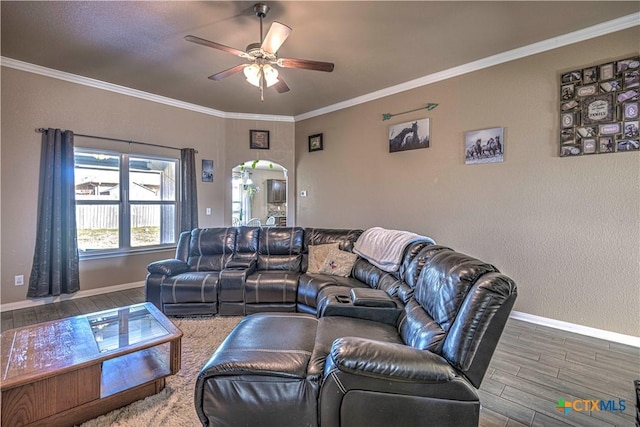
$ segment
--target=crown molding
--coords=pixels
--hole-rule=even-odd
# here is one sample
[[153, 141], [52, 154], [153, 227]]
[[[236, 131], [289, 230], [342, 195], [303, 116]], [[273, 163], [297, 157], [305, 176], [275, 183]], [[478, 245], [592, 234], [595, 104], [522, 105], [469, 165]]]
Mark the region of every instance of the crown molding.
[[560, 36], [508, 51], [419, 78], [383, 89], [361, 96], [295, 116], [295, 122], [326, 114], [399, 93], [438, 82], [500, 64], [540, 53], [601, 36], [634, 27], [640, 25], [640, 12], [639, 12]]
[[154, 94], [106, 82], [65, 72], [48, 68], [7, 57], [0, 57], [0, 65], [19, 70], [78, 84], [138, 98], [174, 107], [197, 112], [217, 117], [246, 120], [258, 120], [274, 122], [293, 122], [294, 118], [290, 116], [267, 115], [226, 112]]
[[465, 64], [396, 85], [295, 116], [265, 115], [258, 114], [226, 112], [189, 103], [101, 81], [32, 64], [7, 57], [0, 57], [0, 65], [20, 70], [121, 94], [226, 119], [255, 120], [278, 122], [295, 122], [326, 114], [424, 86], [500, 64], [594, 38], [630, 28], [640, 25], [640, 12], [619, 18], [563, 35]]

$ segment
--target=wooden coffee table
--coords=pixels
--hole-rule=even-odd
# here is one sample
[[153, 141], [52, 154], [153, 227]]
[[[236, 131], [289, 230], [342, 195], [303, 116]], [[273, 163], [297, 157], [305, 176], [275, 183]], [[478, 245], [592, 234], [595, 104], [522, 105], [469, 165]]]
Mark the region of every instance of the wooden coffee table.
[[77, 424], [161, 391], [165, 385], [165, 377], [177, 373], [180, 368], [181, 344], [182, 332], [152, 304], [145, 303], [43, 323], [6, 331], [1, 334], [1, 371], [0, 383], [2, 412], [1, 426], [60, 426]]

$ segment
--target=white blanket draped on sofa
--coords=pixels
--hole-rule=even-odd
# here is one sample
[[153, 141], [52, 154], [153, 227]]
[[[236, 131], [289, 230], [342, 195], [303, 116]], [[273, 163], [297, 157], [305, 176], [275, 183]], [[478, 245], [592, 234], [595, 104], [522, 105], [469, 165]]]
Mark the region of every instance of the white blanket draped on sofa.
[[404, 251], [407, 246], [412, 243], [421, 240], [431, 241], [434, 245], [436, 243], [433, 239], [410, 232], [406, 231], [385, 229], [380, 227], [375, 227], [365, 230], [355, 242], [353, 252], [366, 259], [372, 264], [385, 271], [390, 272], [394, 272], [398, 270], [401, 264]]

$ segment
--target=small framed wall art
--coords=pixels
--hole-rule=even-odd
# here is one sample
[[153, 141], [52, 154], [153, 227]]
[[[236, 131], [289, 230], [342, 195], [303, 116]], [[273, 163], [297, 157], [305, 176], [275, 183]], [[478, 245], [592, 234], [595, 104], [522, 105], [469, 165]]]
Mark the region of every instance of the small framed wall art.
[[213, 182], [214, 174], [214, 164], [213, 160], [207, 160], [203, 159], [202, 162], [202, 182]]
[[504, 158], [504, 128], [500, 127], [465, 132], [465, 164], [477, 164], [503, 162]]
[[269, 142], [270, 132], [267, 130], [250, 130], [250, 149], [269, 149], [270, 141]]
[[323, 134], [321, 133], [309, 136], [308, 142], [308, 146], [309, 152], [318, 151], [324, 150], [323, 149]]
[[564, 157], [640, 150], [638, 110], [640, 99], [640, 57], [635, 56], [567, 72], [560, 75], [560, 156]]
[[393, 125], [389, 127], [389, 152], [394, 152], [417, 149], [424, 148], [428, 148], [430, 143], [430, 118], [425, 118], [419, 120]]

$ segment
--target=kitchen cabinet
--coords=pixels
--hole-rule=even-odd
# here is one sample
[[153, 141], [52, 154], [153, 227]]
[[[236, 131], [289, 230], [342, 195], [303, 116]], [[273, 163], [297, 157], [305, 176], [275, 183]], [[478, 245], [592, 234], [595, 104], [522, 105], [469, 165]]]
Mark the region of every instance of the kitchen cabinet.
[[267, 182], [267, 202], [276, 204], [279, 203], [286, 203], [286, 180], [269, 179]]

